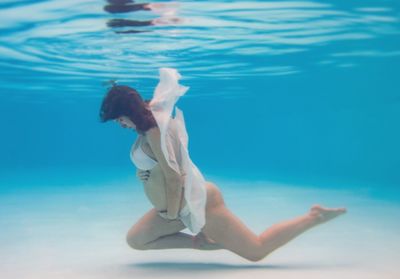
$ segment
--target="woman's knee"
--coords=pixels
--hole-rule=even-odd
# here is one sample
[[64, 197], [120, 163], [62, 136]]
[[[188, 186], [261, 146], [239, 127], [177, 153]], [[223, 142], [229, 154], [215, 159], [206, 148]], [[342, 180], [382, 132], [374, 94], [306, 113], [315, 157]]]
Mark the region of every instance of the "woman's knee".
[[128, 232], [126, 236], [126, 241], [128, 245], [132, 248], [136, 250], [146, 250], [146, 246], [144, 242], [137, 236], [131, 233], [133, 232], [129, 231]]

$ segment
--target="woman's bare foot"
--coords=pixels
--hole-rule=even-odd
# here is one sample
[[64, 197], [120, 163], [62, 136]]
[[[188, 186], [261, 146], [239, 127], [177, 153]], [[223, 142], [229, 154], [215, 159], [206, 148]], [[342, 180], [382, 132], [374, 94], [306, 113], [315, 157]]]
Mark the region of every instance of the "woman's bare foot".
[[310, 210], [309, 214], [317, 224], [320, 224], [331, 220], [347, 212], [346, 208], [325, 208], [319, 205], [314, 205]]
[[222, 246], [221, 246], [211, 239], [206, 236], [203, 232], [201, 232], [196, 235], [194, 240], [195, 242], [195, 248], [202, 250], [213, 250], [222, 249]]

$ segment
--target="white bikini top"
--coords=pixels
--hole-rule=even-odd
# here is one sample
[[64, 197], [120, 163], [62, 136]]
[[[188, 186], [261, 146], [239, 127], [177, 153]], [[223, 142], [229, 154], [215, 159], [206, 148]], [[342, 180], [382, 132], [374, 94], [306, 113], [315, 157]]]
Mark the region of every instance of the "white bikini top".
[[153, 168], [154, 166], [158, 164], [158, 162], [153, 159], [148, 155], [144, 152], [141, 146], [141, 137], [142, 139], [141, 135], [137, 140], [132, 146], [131, 150], [130, 155], [131, 160], [135, 166], [139, 169], [144, 170], [149, 170]]

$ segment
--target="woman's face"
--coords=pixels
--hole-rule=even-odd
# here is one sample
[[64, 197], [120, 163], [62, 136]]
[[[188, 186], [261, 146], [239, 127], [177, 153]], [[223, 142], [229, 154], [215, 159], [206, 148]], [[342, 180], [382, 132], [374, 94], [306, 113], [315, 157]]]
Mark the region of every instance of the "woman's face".
[[129, 128], [136, 129], [136, 125], [126, 116], [121, 116], [118, 118], [114, 120], [119, 123], [123, 128]]

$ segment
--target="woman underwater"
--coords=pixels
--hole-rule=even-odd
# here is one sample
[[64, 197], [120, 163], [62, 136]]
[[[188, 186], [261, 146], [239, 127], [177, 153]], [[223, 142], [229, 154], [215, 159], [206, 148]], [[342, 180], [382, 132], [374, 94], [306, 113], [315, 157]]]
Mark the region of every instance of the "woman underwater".
[[[136, 131], [139, 135], [132, 147], [130, 156], [137, 169], [137, 175], [143, 182], [146, 195], [154, 207], [143, 216], [127, 233], [127, 242], [132, 248], [140, 250], [156, 249], [189, 248], [203, 250], [211, 250], [226, 249], [250, 261], [259, 261], [275, 250], [309, 229], [326, 222], [346, 212], [346, 208], [325, 208], [316, 204], [304, 215], [272, 226], [259, 235], [254, 233], [237, 217], [225, 205], [222, 194], [215, 184], [205, 180], [201, 173], [191, 160], [188, 151], [188, 137], [182, 111], [176, 108], [176, 116], [172, 118], [172, 111], [180, 96], [184, 95], [189, 88], [179, 84], [180, 74], [173, 68], [160, 68], [160, 80], [150, 101], [144, 100], [135, 89], [121, 85], [113, 85], [103, 99], [100, 112], [101, 121], [115, 120], [123, 127]], [[179, 232], [186, 228], [190, 230], [195, 236]]]

